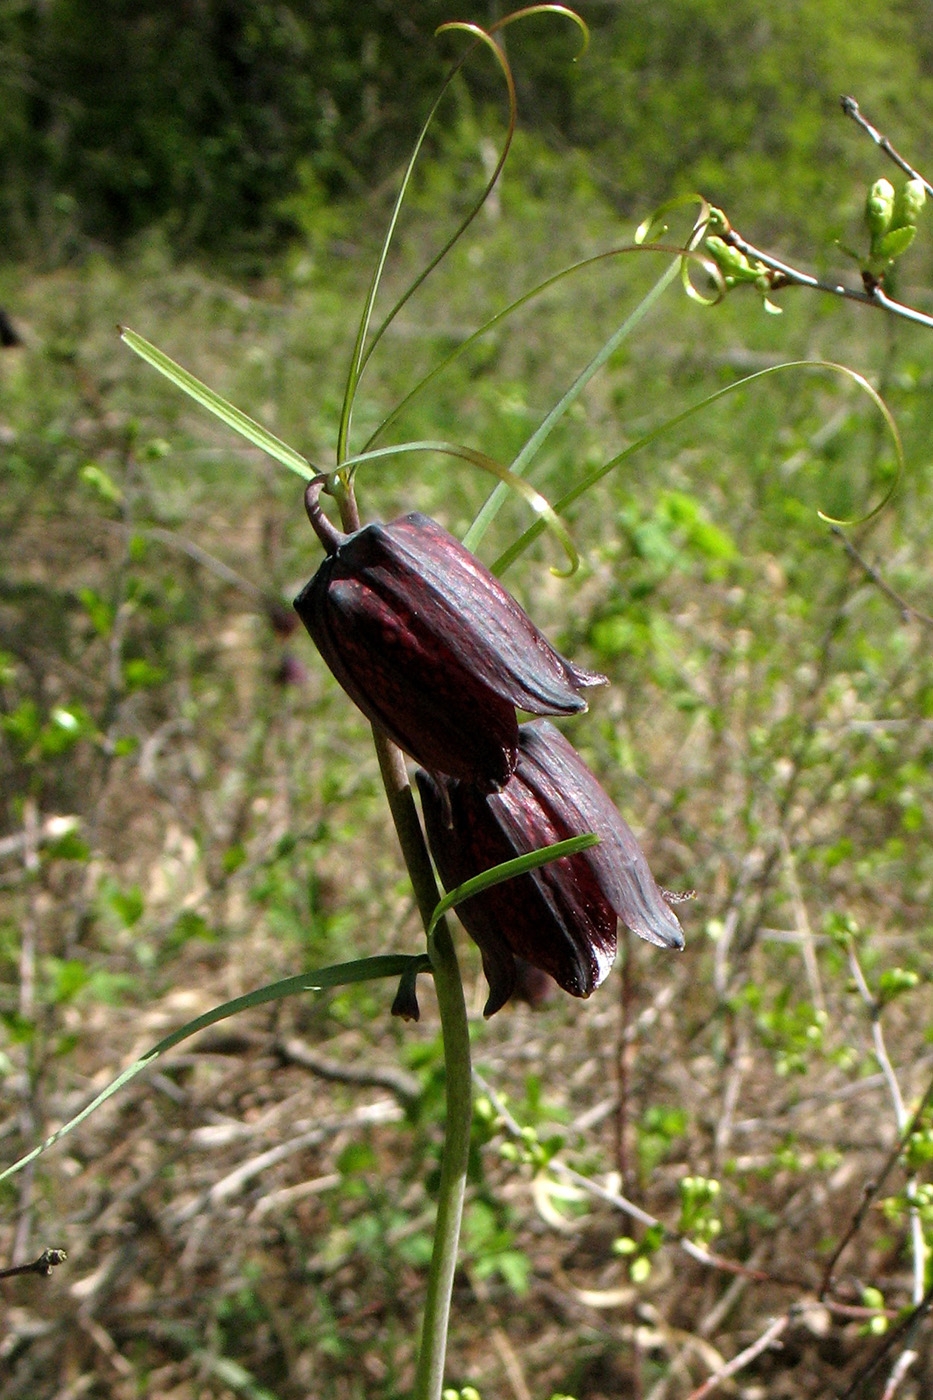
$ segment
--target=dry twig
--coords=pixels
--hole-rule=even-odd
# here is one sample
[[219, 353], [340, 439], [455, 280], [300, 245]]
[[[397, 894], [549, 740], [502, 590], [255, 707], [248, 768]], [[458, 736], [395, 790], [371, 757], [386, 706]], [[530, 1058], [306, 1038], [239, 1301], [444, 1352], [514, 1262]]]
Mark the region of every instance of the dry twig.
[[743, 1369], [769, 1348], [779, 1345], [779, 1340], [790, 1323], [797, 1310], [795, 1307], [780, 1317], [774, 1320], [756, 1341], [739, 1353], [719, 1371], [712, 1375], [699, 1387], [690, 1394], [687, 1400], [703, 1400], [725, 1381]]
[[45, 1249], [38, 1258], [26, 1264], [0, 1269], [0, 1279], [29, 1274], [37, 1274], [45, 1277], [51, 1274], [53, 1268], [65, 1262], [68, 1257], [66, 1251], [59, 1249]]
[[933, 616], [919, 610], [910, 604], [888, 584], [880, 574], [861, 554], [838, 526], [833, 525], [830, 532], [840, 540], [847, 554], [886, 597], [897, 606], [904, 620], [914, 620], [929, 628], [933, 628]]

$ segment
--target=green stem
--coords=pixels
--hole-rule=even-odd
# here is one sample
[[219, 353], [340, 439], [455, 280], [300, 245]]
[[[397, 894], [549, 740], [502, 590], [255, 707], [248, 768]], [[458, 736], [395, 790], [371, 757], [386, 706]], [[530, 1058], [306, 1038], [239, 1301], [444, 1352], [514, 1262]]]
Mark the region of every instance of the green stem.
[[[453, 940], [445, 919], [438, 920], [428, 945], [440, 1015], [445, 1064], [445, 1134], [432, 1255], [413, 1400], [441, 1400], [450, 1307], [457, 1257], [468, 1161], [472, 1115], [471, 1063], [469, 1032], [463, 988]], [[439, 895], [402, 755], [380, 730], [373, 729], [374, 740], [390, 809], [425, 927], [430, 926]]]
[[454, 944], [447, 924], [440, 922], [428, 943], [441, 1021], [445, 1063], [445, 1136], [433, 1246], [413, 1400], [441, 1400], [450, 1309], [456, 1267], [468, 1163], [472, 1117], [471, 1065], [469, 1031], [462, 982]]
[[[449, 1318], [464, 1199], [472, 1120], [472, 1076], [469, 1031], [462, 982], [454, 944], [445, 918], [435, 920], [428, 946], [440, 1016], [445, 1065], [445, 1133], [435, 1229], [413, 1400], [441, 1400]], [[390, 810], [425, 931], [430, 929], [440, 897], [402, 753], [378, 727], [373, 726], [373, 738]], [[352, 482], [340, 482], [337, 491], [343, 529], [350, 531], [360, 528], [360, 519]]]
[[[680, 272], [682, 259], [678, 259], [669, 266], [622, 324], [604, 344], [541, 423], [519, 452], [509, 468], [513, 475], [522, 476], [557, 423], [579, 396], [590, 381], [638, 326]], [[501, 481], [487, 499], [463, 540], [465, 547], [475, 550], [489, 526], [508, 496], [508, 487]]]

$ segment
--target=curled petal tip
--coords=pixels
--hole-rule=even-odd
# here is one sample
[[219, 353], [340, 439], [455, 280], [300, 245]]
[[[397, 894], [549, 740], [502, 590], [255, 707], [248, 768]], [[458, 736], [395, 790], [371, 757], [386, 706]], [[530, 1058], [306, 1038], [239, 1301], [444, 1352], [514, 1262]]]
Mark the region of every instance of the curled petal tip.
[[458, 905], [458, 916], [480, 949], [490, 990], [485, 1014], [492, 1015], [515, 991], [519, 958], [554, 979], [566, 992], [588, 998], [609, 974], [616, 952], [618, 918], [644, 940], [671, 951], [684, 948], [684, 934], [678, 921], [653, 877], [635, 837], [599, 783], [569, 742], [547, 721], [539, 720], [520, 725], [518, 761], [514, 775], [498, 793], [481, 794], [474, 786], [424, 772], [417, 774], [429, 844], [443, 884], [449, 890], [501, 862], [590, 831], [599, 837], [598, 843], [572, 856], [560, 858], [486, 890]]
[[561, 837], [592, 830], [601, 840], [585, 854], [596, 876], [600, 890], [618, 916], [634, 933], [658, 947], [682, 949], [684, 941], [680, 924], [657, 886], [640, 845], [604, 789], [566, 738], [550, 723], [541, 719], [521, 726], [519, 773], [540, 802], [548, 806]]
[[579, 686], [587, 688], [608, 685], [609, 681], [608, 677], [601, 673], [590, 671], [575, 664], [571, 664], [575, 682]]

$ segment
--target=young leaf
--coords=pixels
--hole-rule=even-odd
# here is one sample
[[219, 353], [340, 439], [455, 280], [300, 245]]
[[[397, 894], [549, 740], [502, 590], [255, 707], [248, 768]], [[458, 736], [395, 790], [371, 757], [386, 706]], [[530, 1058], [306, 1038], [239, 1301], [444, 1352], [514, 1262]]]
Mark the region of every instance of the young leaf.
[[308, 461], [296, 451], [207, 386], [140, 335], [128, 328], [119, 327], [121, 339], [137, 354], [193, 399], [254, 445], [306, 480], [314, 476], [314, 470]]
[[426, 955], [389, 954], [359, 959], [280, 980], [222, 1004], [187, 1023], [164, 1038], [125, 1069], [82, 1110], [28, 1153], [0, 1173], [0, 1181], [12, 1176], [70, 1132], [121, 1088], [162, 1055], [186, 1038], [243, 1010], [294, 994], [377, 979], [398, 977], [410, 972], [416, 964], [419, 970], [429, 970], [430, 962]]

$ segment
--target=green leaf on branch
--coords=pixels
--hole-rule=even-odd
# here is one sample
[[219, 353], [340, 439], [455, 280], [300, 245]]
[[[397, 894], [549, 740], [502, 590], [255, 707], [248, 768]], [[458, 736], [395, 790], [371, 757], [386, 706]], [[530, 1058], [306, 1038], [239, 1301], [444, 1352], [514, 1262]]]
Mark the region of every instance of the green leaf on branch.
[[877, 995], [880, 1002], [886, 1004], [906, 992], [914, 990], [920, 984], [920, 978], [917, 972], [899, 967], [895, 967], [884, 971], [879, 978]]
[[890, 230], [879, 240], [876, 254], [878, 258], [890, 261], [904, 253], [914, 240], [916, 229], [909, 225]]

